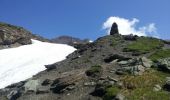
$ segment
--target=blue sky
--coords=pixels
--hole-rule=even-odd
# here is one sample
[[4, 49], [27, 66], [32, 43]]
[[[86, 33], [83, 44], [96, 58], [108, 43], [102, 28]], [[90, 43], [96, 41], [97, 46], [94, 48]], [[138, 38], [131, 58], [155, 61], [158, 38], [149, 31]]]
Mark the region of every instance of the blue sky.
[[166, 39], [170, 39], [170, 10], [170, 0], [0, 0], [0, 21], [24, 27], [34, 33], [45, 37], [50, 38], [62, 35], [68, 35], [77, 37], [82, 38], [96, 39], [97, 37], [105, 35], [107, 30], [102, 29], [104, 22], [112, 16], [117, 16], [118, 18], [122, 18], [127, 19], [132, 21], [134, 17], [135, 18], [141, 21], [134, 25], [138, 28], [149, 25], [150, 23], [154, 23], [160, 38]]

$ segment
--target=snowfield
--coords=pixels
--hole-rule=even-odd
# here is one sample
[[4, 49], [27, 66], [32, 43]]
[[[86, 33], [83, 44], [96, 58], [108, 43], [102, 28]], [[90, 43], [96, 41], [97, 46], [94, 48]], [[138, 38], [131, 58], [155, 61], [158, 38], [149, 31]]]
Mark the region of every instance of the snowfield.
[[15, 48], [6, 49], [0, 50], [0, 88], [3, 88], [9, 85], [29, 78], [41, 71], [42, 71], [46, 69], [44, 65], [53, 64], [53, 63], [61, 61], [65, 59], [67, 55], [75, 51], [76, 49], [70, 46], [62, 44], [56, 44], [38, 41], [36, 40], [32, 40], [32, 44], [28, 45], [26, 45]]

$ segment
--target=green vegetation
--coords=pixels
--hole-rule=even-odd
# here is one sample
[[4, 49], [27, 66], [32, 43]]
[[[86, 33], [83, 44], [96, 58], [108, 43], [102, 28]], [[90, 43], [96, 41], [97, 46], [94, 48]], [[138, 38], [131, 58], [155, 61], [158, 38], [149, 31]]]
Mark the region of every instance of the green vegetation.
[[127, 88], [133, 88], [131, 89], [139, 88], [150, 87], [155, 85], [156, 84], [163, 84], [161, 83], [165, 81], [162, 80], [164, 80], [167, 74], [159, 72], [159, 71], [154, 70], [150, 70], [150, 71], [144, 73], [143, 75], [139, 76], [127, 75], [122, 78], [123, 84], [124, 82], [124, 87]]
[[170, 57], [170, 49], [161, 49], [163, 50], [159, 50], [153, 54], [149, 57], [152, 61], [157, 61], [159, 59]]
[[106, 88], [106, 93], [103, 97], [103, 100], [112, 100], [120, 91], [121, 90], [117, 87], [115, 86], [111, 86], [113, 87]]
[[157, 84], [159, 84], [161, 87], [165, 82], [166, 76], [167, 78], [170, 74], [161, 72], [154, 69], [152, 69], [144, 73], [144, 75], [140, 76], [131, 76], [127, 75], [122, 78], [122, 80], [124, 84], [123, 93], [127, 98], [129, 100], [162, 100], [160, 99], [166, 100], [170, 100], [170, 93], [166, 91], [162, 90], [158, 91], [153, 91], [154, 86]]
[[132, 91], [128, 93], [127, 99], [130, 100], [170, 100], [170, 95], [169, 97], [170, 94], [170, 93], [169, 93], [165, 91], [160, 90], [162, 91], [153, 91], [153, 88], [146, 87], [148, 88], [139, 88]]
[[86, 71], [86, 75], [88, 76], [92, 76], [93, 77], [97, 76], [97, 73], [98, 75], [101, 71], [102, 67], [99, 65], [94, 65], [96, 66], [91, 66], [91, 68], [90, 69]]
[[132, 51], [140, 53], [146, 53], [156, 49], [160, 49], [163, 45], [163, 42], [159, 40], [158, 39], [145, 37], [142, 37], [140, 38], [136, 41], [131, 44], [130, 44], [123, 50], [127, 52]]
[[119, 43], [124, 42], [122, 39], [122, 37], [118, 35], [115, 35], [111, 40], [111, 46], [115, 46]]

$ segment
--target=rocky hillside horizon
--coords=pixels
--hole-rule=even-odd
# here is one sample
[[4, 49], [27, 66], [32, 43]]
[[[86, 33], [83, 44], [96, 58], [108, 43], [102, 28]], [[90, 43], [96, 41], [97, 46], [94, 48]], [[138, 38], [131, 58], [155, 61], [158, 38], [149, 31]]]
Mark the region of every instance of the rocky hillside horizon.
[[98, 38], [98, 39], [91, 43], [84, 44], [78, 45], [78, 49], [74, 52], [67, 56], [67, 59], [53, 64], [44, 66], [47, 69], [43, 71], [26, 80], [10, 85], [5, 88], [0, 90], [0, 100], [170, 100], [170, 43], [167, 41], [151, 37], [142, 37], [131, 35], [121, 35], [118, 30], [118, 26], [114, 23], [111, 30], [110, 35]]
[[0, 49], [15, 47], [17, 47], [23, 45], [31, 44], [31, 39], [37, 39], [37, 40], [50, 42], [51, 41], [40, 36], [33, 34], [29, 31], [25, 29], [22, 27], [9, 24], [0, 22]]

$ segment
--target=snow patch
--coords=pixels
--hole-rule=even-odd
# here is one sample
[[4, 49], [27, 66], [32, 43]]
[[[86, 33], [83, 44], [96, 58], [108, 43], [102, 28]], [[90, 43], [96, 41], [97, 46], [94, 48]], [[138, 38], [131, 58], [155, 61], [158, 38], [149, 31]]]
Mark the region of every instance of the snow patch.
[[0, 88], [3, 88], [11, 84], [27, 79], [40, 72], [46, 69], [44, 65], [53, 64], [53, 63], [61, 61], [65, 59], [67, 55], [68, 55], [76, 50], [76, 49], [70, 46], [63, 44], [56, 44], [38, 41], [39, 40], [32, 40], [32, 44], [28, 45], [26, 45], [15, 48], [6, 49], [0, 50]]

